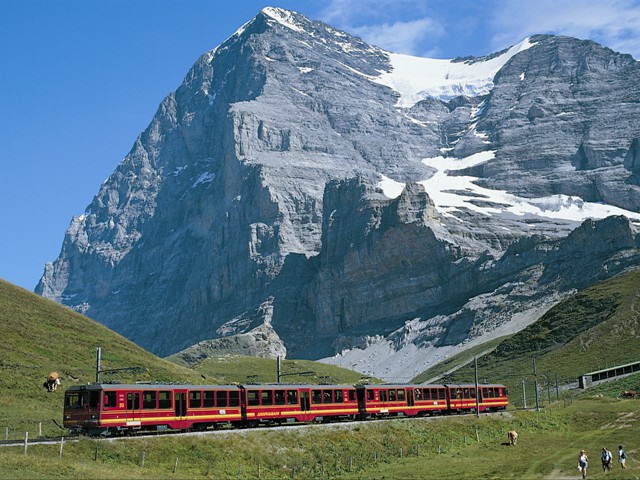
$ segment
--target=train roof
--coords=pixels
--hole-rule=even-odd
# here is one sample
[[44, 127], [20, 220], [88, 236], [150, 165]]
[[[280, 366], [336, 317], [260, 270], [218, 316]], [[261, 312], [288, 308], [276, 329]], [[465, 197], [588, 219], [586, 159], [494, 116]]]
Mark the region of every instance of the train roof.
[[242, 387], [246, 389], [311, 389], [334, 388], [350, 389], [355, 388], [354, 385], [346, 385], [300, 384], [279, 384], [275, 383], [271, 384], [253, 384], [231, 385], [205, 385], [170, 383], [141, 383], [129, 384], [107, 383], [92, 383], [84, 385], [75, 385], [67, 388], [67, 391], [84, 391], [103, 390], [107, 391], [128, 390], [154, 390], [187, 389], [218, 390], [240, 389]]
[[197, 385], [189, 384], [167, 383], [143, 383], [129, 384], [107, 383], [91, 383], [93, 384], [81, 385], [75, 385], [68, 388], [67, 391], [103, 390], [107, 391], [126, 390], [159, 390], [182, 389], [191, 389], [195, 388], [209, 390], [219, 390], [223, 389], [227, 390], [232, 389], [239, 389], [239, 385]]
[[[231, 385], [205, 385], [170, 383], [141, 383], [129, 384], [107, 383], [93, 383], [84, 385], [75, 385], [70, 387], [65, 391], [89, 391], [102, 390], [107, 391], [130, 390], [161, 390], [184, 389], [217, 390], [231, 390], [243, 388], [248, 389], [312, 389], [335, 388], [347, 389], [360, 388], [368, 389], [383, 388], [416, 388], [461, 387], [466, 388], [475, 387], [475, 383], [445, 384], [371, 384], [361, 385], [341, 384], [337, 385], [317, 384], [253, 384]], [[478, 388], [491, 387], [506, 387], [501, 384], [478, 384]]]
[[[454, 384], [372, 384], [364, 385], [365, 388], [403, 388], [411, 387], [418, 388], [459, 387], [475, 387], [475, 383], [463, 383], [457, 384], [458, 383]], [[504, 387], [504, 385], [498, 384], [480, 384], [479, 382], [478, 386], [479, 388], [488, 387]]]

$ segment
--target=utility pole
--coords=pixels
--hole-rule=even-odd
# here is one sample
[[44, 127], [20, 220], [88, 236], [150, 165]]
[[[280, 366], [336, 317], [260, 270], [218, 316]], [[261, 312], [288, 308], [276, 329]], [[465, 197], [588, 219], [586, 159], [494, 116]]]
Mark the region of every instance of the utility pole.
[[526, 380], [522, 379], [522, 385], [523, 403], [523, 409], [525, 410], [527, 409], [526, 394], [525, 381]]
[[551, 383], [550, 370], [548, 370], [547, 375], [547, 385], [548, 401], [549, 405], [551, 402], [551, 396], [550, 389]]
[[474, 359], [475, 382], [475, 389], [476, 395], [475, 393], [476, 403], [476, 417], [479, 417], [479, 401], [480, 393], [478, 387], [478, 371], [477, 360], [477, 356], [475, 356]]
[[100, 383], [101, 362], [101, 346], [97, 347], [96, 358], [96, 383]]
[[281, 357], [279, 356], [277, 356], [277, 384], [280, 384], [281, 374]]
[[277, 358], [277, 383], [280, 384], [282, 375], [283, 376], [302, 375], [316, 375], [316, 371], [299, 371], [287, 373], [282, 373], [281, 370], [281, 358], [279, 355]]
[[96, 351], [96, 384], [101, 382], [101, 373], [109, 374], [128, 371], [129, 372], [137, 372], [135, 373], [146, 371], [144, 367], [135, 366], [137, 367], [128, 367], [113, 369], [102, 370], [101, 365], [101, 347], [99, 346]]
[[537, 374], [535, 358], [533, 358], [533, 372], [535, 383], [535, 393], [536, 407], [536, 411], [540, 411], [539, 399], [538, 384]]

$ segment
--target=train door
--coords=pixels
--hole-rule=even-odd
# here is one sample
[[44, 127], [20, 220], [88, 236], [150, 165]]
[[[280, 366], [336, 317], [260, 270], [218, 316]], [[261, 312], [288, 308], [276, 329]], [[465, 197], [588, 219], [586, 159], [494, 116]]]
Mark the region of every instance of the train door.
[[361, 419], [366, 416], [366, 387], [357, 387], [356, 391], [358, 407], [358, 413]]
[[485, 389], [479, 386], [476, 393], [477, 397], [478, 405], [480, 412], [484, 411], [485, 409], [485, 402], [484, 404], [485, 398]]
[[182, 429], [187, 427], [187, 390], [174, 390], [174, 397], [175, 423], [174, 428]]
[[407, 388], [406, 391], [407, 406], [412, 407], [414, 406], [414, 389], [412, 388]]
[[305, 422], [313, 420], [313, 416], [311, 412], [310, 389], [299, 389], [298, 392], [299, 396], [299, 400], [300, 410], [301, 414], [297, 417], [299, 421], [305, 421]]
[[447, 398], [448, 408], [450, 413], [459, 413], [462, 409], [462, 388], [458, 386], [447, 386]]
[[140, 397], [140, 392], [127, 392], [126, 397], [126, 425], [133, 427], [140, 426], [141, 422], [140, 417], [141, 412], [140, 411], [141, 406]]
[[301, 411], [306, 413], [310, 411], [310, 394], [309, 390], [300, 390], [300, 407]]

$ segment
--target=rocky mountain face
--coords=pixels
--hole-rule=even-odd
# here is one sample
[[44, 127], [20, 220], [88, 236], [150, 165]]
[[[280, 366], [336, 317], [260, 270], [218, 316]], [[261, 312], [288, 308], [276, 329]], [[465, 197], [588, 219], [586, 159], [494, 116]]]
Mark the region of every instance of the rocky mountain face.
[[[389, 53], [321, 23], [284, 10], [267, 8], [221, 45], [199, 58], [178, 89], [163, 100], [154, 118], [84, 213], [72, 219], [58, 259], [47, 265], [36, 292], [82, 312], [158, 354], [167, 355], [183, 350], [185, 360], [232, 351], [268, 356], [321, 359], [382, 377], [405, 381], [446, 356], [494, 336], [520, 330], [571, 293], [640, 263], [640, 63], [587, 40], [539, 35], [489, 57], [446, 60], [416, 59]], [[419, 67], [421, 74], [405, 75], [407, 64]]]

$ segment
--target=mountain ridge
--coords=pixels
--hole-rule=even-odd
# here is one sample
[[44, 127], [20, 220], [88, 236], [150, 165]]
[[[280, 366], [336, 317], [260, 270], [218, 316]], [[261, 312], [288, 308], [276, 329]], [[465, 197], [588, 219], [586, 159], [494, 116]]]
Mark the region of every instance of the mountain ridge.
[[[373, 80], [393, 74], [395, 56], [326, 25], [280, 9], [266, 9], [219, 46], [201, 56], [178, 89], [163, 100], [149, 127], [139, 136], [129, 154], [102, 187], [83, 216], [74, 217], [57, 260], [47, 266], [36, 291], [92, 317], [161, 355], [174, 353], [199, 342], [247, 332], [246, 319], [291, 355], [354, 364], [364, 373], [393, 375], [417, 357], [434, 361], [451, 346], [526, 324], [584, 283], [587, 272], [593, 281], [632, 267], [637, 261], [637, 226], [640, 190], [634, 182], [640, 114], [637, 61], [591, 43], [565, 37], [536, 36], [522, 42], [491, 78], [491, 87], [479, 97], [458, 96], [445, 102], [426, 94], [410, 107], [399, 105], [403, 93]], [[598, 254], [578, 271], [566, 270], [568, 257], [590, 255], [587, 246]], [[509, 50], [472, 63], [477, 69], [504, 58]], [[575, 228], [583, 234], [583, 245], [569, 241]], [[625, 116], [615, 130], [610, 124], [620, 110]], [[594, 222], [587, 216], [627, 215]], [[606, 208], [593, 202], [614, 202]], [[386, 345], [377, 354], [373, 344]], [[402, 351], [402, 361], [392, 359]]]

